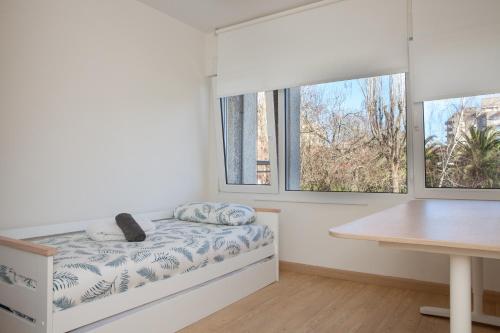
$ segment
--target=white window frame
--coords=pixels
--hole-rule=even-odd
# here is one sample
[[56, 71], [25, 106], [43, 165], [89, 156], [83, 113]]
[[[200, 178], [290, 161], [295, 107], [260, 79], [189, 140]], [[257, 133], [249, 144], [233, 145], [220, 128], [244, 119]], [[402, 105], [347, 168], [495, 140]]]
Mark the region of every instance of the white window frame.
[[[280, 185], [279, 198], [258, 198], [257, 201], [273, 201], [313, 203], [326, 204], [359, 205], [365, 206], [377, 202], [386, 203], [390, 202], [395, 204], [408, 201], [414, 197], [413, 142], [412, 130], [414, 122], [412, 115], [412, 109], [413, 105], [410, 98], [409, 73], [405, 71], [406, 77], [405, 87], [407, 100], [406, 107], [406, 141], [407, 175], [408, 189], [407, 193], [374, 193], [352, 192], [325, 192], [303, 191], [290, 191], [286, 190], [286, 149], [285, 132], [286, 128], [285, 115], [285, 89], [278, 90], [278, 131], [279, 135], [278, 140], [279, 171]], [[373, 76], [389, 75], [386, 73], [381, 73]]]
[[447, 199], [481, 200], [500, 200], [500, 189], [471, 189], [437, 188], [425, 188], [425, 168], [424, 145], [424, 131], [425, 127], [424, 120], [424, 102], [414, 103], [414, 115], [416, 126], [414, 126], [413, 134], [414, 138], [414, 152], [415, 194], [416, 198]]
[[270, 170], [270, 185], [259, 185], [227, 184], [226, 177], [226, 171], [224, 147], [222, 117], [220, 103], [220, 98], [216, 94], [216, 80], [212, 80], [213, 90], [213, 106], [215, 123], [216, 135], [217, 161], [218, 178], [219, 192], [242, 193], [255, 193], [274, 194], [278, 193], [278, 174], [275, 125], [274, 104], [274, 100], [273, 91], [266, 91], [266, 107], [267, 125], [269, 148]]
[[[226, 184], [222, 121], [219, 98], [215, 93], [216, 89], [216, 79], [212, 80], [213, 102], [213, 109], [215, 113], [216, 144], [217, 152], [217, 166], [219, 193], [241, 193], [256, 194], [251, 198], [256, 201], [329, 204], [366, 206], [373, 203], [394, 204], [405, 202], [414, 198], [413, 141], [411, 128], [413, 128], [412, 105], [410, 101], [409, 75], [406, 71], [407, 113], [407, 171], [408, 193], [373, 193], [351, 192], [325, 192], [303, 191], [286, 191], [286, 159], [285, 152], [286, 148], [285, 139], [285, 89], [278, 90], [278, 137], [276, 137], [274, 126], [275, 121], [273, 91], [266, 92], [266, 101], [270, 101], [272, 108], [266, 105], [268, 124], [268, 130], [270, 149], [271, 175], [271, 185], [234, 185]], [[269, 110], [273, 110], [270, 115]], [[274, 145], [275, 149], [270, 145]]]
[[286, 191], [285, 125], [285, 89], [278, 90], [278, 127], [279, 137], [276, 139], [273, 90], [266, 92], [267, 127], [268, 129], [271, 170], [271, 185], [226, 185], [224, 151], [222, 133], [222, 121], [219, 98], [215, 94], [215, 80], [213, 80], [214, 93], [213, 98], [214, 104], [217, 153], [217, 161], [219, 192], [256, 194], [251, 199], [259, 201], [353, 205], [367, 205], [379, 202], [384, 203], [400, 203], [414, 198], [423, 199], [452, 199], [475, 200], [500, 200], [500, 189], [477, 189], [425, 188], [424, 134], [424, 111], [423, 102], [412, 102], [409, 74], [407, 71], [406, 87], [407, 97], [407, 161], [408, 193], [372, 193], [336, 192]]

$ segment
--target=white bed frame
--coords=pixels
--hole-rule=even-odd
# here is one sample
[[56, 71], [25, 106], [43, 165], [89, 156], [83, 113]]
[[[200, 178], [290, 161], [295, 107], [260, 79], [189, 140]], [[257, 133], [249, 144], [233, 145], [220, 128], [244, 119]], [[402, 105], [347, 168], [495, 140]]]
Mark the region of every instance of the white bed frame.
[[[30, 242], [24, 239], [81, 231], [89, 224], [97, 221], [89, 221], [0, 231], [0, 264], [12, 269], [19, 275], [36, 280], [36, 288], [32, 289], [20, 284], [8, 284], [0, 281], [0, 304], [14, 311], [8, 311], [0, 306], [0, 327], [2, 332], [17, 333], [52, 333], [75, 332], [111, 333], [135, 331], [153, 333], [160, 333], [174, 332], [250, 294], [279, 279], [279, 209], [257, 209], [257, 223], [267, 225], [274, 233], [274, 243], [220, 262], [212, 264], [197, 270], [152, 283], [98, 300], [53, 313], [52, 296], [53, 257], [57, 249]], [[154, 220], [171, 217], [171, 213], [158, 212], [145, 215]], [[32, 319], [27, 319], [23, 314]]]

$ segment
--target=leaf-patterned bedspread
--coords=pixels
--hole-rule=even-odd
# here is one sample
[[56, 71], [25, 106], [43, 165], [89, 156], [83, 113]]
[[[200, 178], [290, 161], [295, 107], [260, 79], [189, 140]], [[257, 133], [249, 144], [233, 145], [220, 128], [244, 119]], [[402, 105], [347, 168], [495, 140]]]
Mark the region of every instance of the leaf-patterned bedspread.
[[250, 251], [273, 242], [273, 234], [267, 226], [256, 224], [234, 226], [194, 223], [172, 219], [156, 222], [157, 226], [155, 234], [147, 238], [144, 242], [132, 243], [119, 241], [107, 242], [97, 242], [92, 240], [84, 233], [79, 233], [43, 238], [36, 241], [37, 243], [57, 247], [58, 252], [54, 259], [53, 289], [54, 293], [54, 311], [63, 310], [81, 303], [90, 302], [112, 294], [124, 292], [131, 288], [137, 288], [151, 282], [168, 278], [176, 274], [192, 271], [212, 263], [219, 262], [242, 253]]

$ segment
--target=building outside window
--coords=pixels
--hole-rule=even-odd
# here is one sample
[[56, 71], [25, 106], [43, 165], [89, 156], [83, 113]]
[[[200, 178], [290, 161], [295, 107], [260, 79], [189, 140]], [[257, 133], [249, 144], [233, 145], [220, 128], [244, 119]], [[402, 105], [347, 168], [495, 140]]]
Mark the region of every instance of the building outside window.
[[270, 165], [269, 144], [269, 139], [267, 127], [266, 97], [264, 92], [255, 93], [221, 98], [220, 100], [222, 117], [226, 183], [229, 185], [269, 185], [271, 181], [270, 175], [271, 171]]
[[425, 156], [425, 184], [426, 188], [500, 189], [500, 94], [485, 95], [424, 102]]

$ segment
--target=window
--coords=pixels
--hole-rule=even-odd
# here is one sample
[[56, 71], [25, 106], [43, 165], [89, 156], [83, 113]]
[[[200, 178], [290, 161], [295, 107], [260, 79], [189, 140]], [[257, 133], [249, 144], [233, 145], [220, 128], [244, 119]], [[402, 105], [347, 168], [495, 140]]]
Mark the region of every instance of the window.
[[294, 191], [394, 193], [407, 193], [406, 103], [405, 73], [290, 88], [285, 91], [285, 151], [286, 191]]
[[273, 162], [275, 158], [275, 148], [274, 131], [274, 102], [272, 93], [260, 92], [220, 98], [220, 106], [222, 129], [222, 138], [224, 157], [225, 185], [257, 185], [270, 186], [273, 181]]
[[424, 138], [425, 188], [487, 189], [500, 189], [500, 94], [486, 95], [424, 102]]

